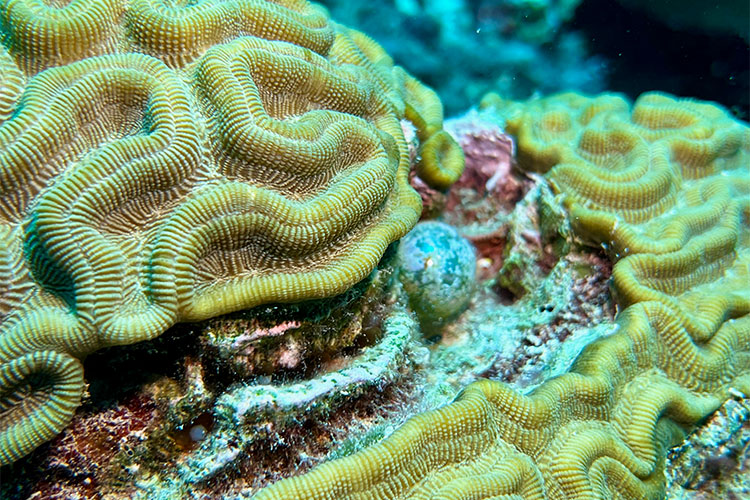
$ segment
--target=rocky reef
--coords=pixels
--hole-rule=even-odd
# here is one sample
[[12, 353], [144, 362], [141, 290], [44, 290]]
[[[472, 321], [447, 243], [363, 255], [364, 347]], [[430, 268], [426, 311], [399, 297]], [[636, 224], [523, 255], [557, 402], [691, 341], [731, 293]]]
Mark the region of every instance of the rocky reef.
[[459, 113], [476, 104], [484, 93], [494, 89], [509, 97], [525, 98], [537, 92], [548, 93], [569, 90], [600, 92], [605, 86], [607, 67], [604, 59], [590, 55], [584, 36], [571, 27], [569, 23], [580, 0], [384, 0], [376, 4], [343, 0], [322, 0], [322, 4], [328, 8], [335, 19], [365, 31], [383, 45], [388, 52], [418, 78], [434, 88], [442, 98], [449, 114]]

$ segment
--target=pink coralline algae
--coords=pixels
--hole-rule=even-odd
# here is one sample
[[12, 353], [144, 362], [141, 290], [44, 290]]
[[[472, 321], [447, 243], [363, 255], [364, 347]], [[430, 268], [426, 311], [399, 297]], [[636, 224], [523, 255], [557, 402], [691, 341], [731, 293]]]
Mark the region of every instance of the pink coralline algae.
[[35, 453], [42, 459], [39, 468], [26, 467], [21, 463], [15, 471], [35, 482], [22, 485], [23, 491], [16, 491], [18, 498], [57, 500], [99, 498], [103, 493], [112, 492], [128, 482], [129, 478], [138, 471], [147, 449], [146, 443], [163, 417], [154, 399], [144, 393], [136, 393], [126, 397], [116, 405], [104, 410], [81, 410], [71, 424], [61, 435]]
[[508, 213], [525, 192], [524, 180], [513, 171], [515, 146], [512, 137], [504, 133], [497, 124], [482, 118], [477, 112], [470, 112], [460, 118], [447, 121], [444, 127], [456, 140], [465, 152], [465, 166], [463, 174], [447, 193], [432, 188], [412, 173], [409, 181], [422, 198], [424, 208], [422, 218], [430, 219], [440, 215], [453, 225], [466, 225], [481, 219], [488, 219], [499, 213]]
[[533, 182], [514, 169], [515, 146], [512, 137], [504, 133], [497, 124], [484, 118], [476, 112], [470, 112], [460, 118], [448, 121], [445, 126], [464, 150], [466, 161], [463, 175], [452, 187], [446, 197], [443, 218], [448, 223], [460, 228], [462, 234], [474, 244], [480, 262], [479, 279], [493, 277], [502, 265], [502, 249], [505, 245], [508, 228], [508, 217], [516, 204], [530, 188]]
[[506, 210], [520, 199], [520, 182], [510, 174], [514, 163], [515, 144], [512, 137], [504, 133], [497, 124], [481, 119], [477, 113], [470, 113], [461, 119], [447, 121], [445, 127], [457, 140], [464, 151], [466, 162], [464, 173], [459, 180], [452, 188], [448, 210], [452, 211], [459, 206], [460, 201], [456, 195], [456, 191], [469, 188], [478, 196], [483, 197], [489, 194], [506, 204]]

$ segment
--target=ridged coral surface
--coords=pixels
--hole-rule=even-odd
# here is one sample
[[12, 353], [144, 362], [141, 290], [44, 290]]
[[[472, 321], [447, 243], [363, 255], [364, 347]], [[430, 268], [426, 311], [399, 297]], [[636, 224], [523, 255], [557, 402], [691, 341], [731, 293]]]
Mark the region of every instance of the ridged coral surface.
[[[64, 428], [79, 403], [84, 387], [80, 358], [96, 349], [154, 338], [175, 322], [197, 320], [266, 302], [303, 300], [340, 293], [368, 275], [388, 245], [415, 225], [420, 212], [420, 198], [408, 184], [409, 157], [400, 122], [407, 114], [418, 123], [425, 143], [442, 127], [442, 108], [435, 94], [393, 64], [379, 46], [362, 34], [330, 22], [322, 8], [302, 0], [175, 3], [152, 0], [77, 0], [58, 2], [2, 0], [0, 4], [0, 373], [0, 465], [19, 458]], [[450, 168], [461, 170], [460, 152]]]
[[506, 121], [507, 130], [517, 137], [520, 167], [545, 173], [568, 207], [572, 226], [579, 237], [605, 248], [614, 262], [613, 289], [620, 307], [617, 333], [588, 345], [567, 374], [546, 382], [529, 395], [521, 395], [500, 382], [482, 381], [469, 386], [447, 407], [415, 417], [385, 441], [346, 458], [324, 464], [306, 475], [281, 481], [254, 497], [258, 499], [494, 499], [499, 498], [550, 499], [658, 499], [664, 497], [664, 452], [727, 398], [730, 388], [750, 393], [750, 129], [714, 105], [654, 93], [643, 95], [632, 105], [618, 96], [606, 95], [594, 99], [570, 93], [520, 104], [487, 99]]

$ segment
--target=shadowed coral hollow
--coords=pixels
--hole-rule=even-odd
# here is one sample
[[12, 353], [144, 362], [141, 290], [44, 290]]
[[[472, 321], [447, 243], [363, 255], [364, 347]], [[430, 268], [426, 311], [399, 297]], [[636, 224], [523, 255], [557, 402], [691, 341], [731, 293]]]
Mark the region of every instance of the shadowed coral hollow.
[[[80, 359], [97, 349], [152, 339], [176, 322], [198, 320], [268, 302], [289, 302], [339, 294], [368, 275], [389, 245], [415, 225], [421, 209], [419, 197], [408, 183], [409, 155], [401, 124], [408, 110], [426, 144], [442, 127], [442, 106], [435, 95], [393, 63], [379, 46], [364, 35], [331, 22], [322, 7], [300, 0], [190, 3], [178, 6], [157, 0], [74, 1], [60, 6], [30, 0], [0, 2], [0, 345], [0, 465], [15, 461], [62, 430], [79, 404], [84, 387]], [[453, 167], [460, 171], [462, 156], [454, 143]]]

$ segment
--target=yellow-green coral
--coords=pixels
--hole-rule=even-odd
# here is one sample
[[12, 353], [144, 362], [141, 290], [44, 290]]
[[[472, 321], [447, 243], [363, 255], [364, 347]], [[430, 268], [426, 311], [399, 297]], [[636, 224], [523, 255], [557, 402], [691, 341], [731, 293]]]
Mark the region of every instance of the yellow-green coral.
[[420, 212], [419, 195], [408, 185], [409, 153], [400, 122], [410, 112], [426, 142], [442, 128], [442, 106], [435, 96], [393, 63], [376, 43], [361, 34], [330, 22], [322, 8], [302, 0], [249, 0], [176, 3], [153, 0], [76, 0], [62, 4], [37, 0], [0, 0], [0, 313], [0, 465], [19, 458], [64, 428], [78, 405], [84, 388], [80, 359], [96, 349], [154, 338], [177, 321], [196, 320], [271, 301], [295, 301], [340, 293], [369, 274], [389, 244], [414, 226]]
[[566, 94], [520, 104], [486, 98], [506, 120], [507, 129], [517, 137], [520, 167], [545, 173], [566, 204], [577, 236], [606, 248], [614, 262], [613, 288], [622, 309], [617, 320], [619, 332], [588, 345], [567, 374], [546, 382], [526, 397], [500, 382], [482, 381], [469, 386], [450, 406], [415, 417], [385, 441], [352, 456], [325, 464], [305, 475], [280, 482], [257, 494], [256, 499], [383, 499], [596, 498], [657, 499], [663, 497], [665, 450], [722, 403], [731, 387], [750, 393], [750, 129], [716, 106], [654, 93], [640, 97], [632, 107], [622, 98], [608, 95], [596, 98]]
[[463, 156], [460, 149], [454, 139], [445, 131], [440, 130], [434, 134], [425, 142], [420, 150], [420, 157], [417, 163], [416, 171], [418, 176], [434, 188], [444, 190], [450, 187], [461, 176], [463, 169]]

